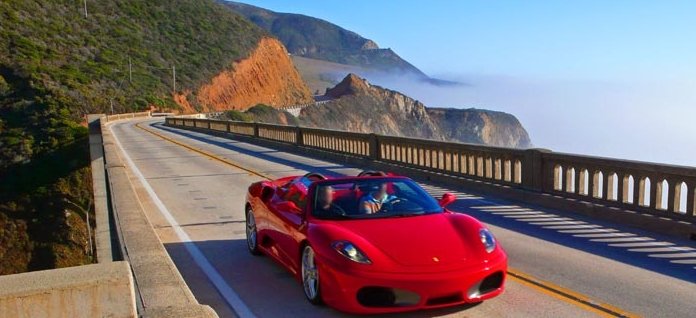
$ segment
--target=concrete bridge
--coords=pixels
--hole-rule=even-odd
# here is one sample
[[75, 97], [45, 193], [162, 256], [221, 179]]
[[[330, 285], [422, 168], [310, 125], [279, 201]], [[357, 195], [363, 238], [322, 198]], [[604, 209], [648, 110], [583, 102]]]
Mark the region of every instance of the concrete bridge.
[[313, 306], [306, 302], [299, 283], [268, 258], [254, 258], [246, 252], [243, 205], [248, 184], [259, 180], [316, 171], [330, 175], [353, 174], [366, 168], [397, 172], [414, 178], [436, 197], [450, 191], [459, 197], [452, 210], [467, 212], [488, 224], [508, 253], [511, 266], [504, 295], [478, 305], [400, 315], [410, 317], [581, 317], [606, 316], [690, 317], [696, 310], [696, 212], [695, 208], [696, 168], [684, 167], [558, 153], [539, 149], [523, 150], [297, 127], [191, 118], [155, 118], [143, 113], [101, 118], [94, 124], [91, 137], [98, 229], [99, 264], [80, 267], [0, 277], [0, 317], [133, 317], [346, 317], [332, 309]]
[[322, 105], [332, 100], [327, 97], [321, 96], [315, 96], [315, 102], [313, 103], [298, 105], [289, 106], [280, 108], [280, 109], [285, 111], [291, 114], [296, 117], [298, 117], [303, 109], [304, 109], [310, 106], [317, 105]]

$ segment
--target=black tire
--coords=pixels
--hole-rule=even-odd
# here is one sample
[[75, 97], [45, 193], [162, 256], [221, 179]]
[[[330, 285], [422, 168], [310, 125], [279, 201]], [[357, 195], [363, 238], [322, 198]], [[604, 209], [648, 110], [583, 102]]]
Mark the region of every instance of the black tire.
[[261, 253], [258, 247], [258, 235], [256, 227], [256, 223], [252, 208], [251, 207], [247, 207], [245, 215], [245, 222], [247, 246], [248, 249], [251, 254], [256, 256], [261, 255]]

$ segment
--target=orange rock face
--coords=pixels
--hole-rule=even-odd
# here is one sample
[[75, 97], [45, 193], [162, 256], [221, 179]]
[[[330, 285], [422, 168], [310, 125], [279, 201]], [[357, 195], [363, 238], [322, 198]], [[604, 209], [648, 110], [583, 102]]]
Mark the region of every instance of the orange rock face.
[[[278, 40], [271, 38], [263, 38], [248, 58], [233, 63], [231, 68], [220, 73], [198, 89], [196, 96], [199, 103], [207, 111], [216, 111], [233, 109], [238, 110], [243, 110], [260, 103], [275, 107], [312, 103], [313, 97], [309, 89], [303, 81], [291, 60], [285, 48]], [[191, 112], [192, 108], [183, 96], [179, 95], [175, 99], [185, 111]]]
[[187, 95], [189, 95], [191, 91], [185, 91], [182, 93], [177, 93], [173, 95], [173, 98], [176, 103], [182, 108], [182, 112], [185, 113], [194, 113], [195, 111], [194, 107], [190, 105], [189, 101], [187, 99]]

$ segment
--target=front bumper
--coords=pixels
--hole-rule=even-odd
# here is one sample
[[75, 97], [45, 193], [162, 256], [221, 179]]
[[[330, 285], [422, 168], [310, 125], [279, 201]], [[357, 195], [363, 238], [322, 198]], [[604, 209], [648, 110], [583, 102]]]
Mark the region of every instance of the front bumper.
[[328, 305], [338, 310], [350, 313], [387, 313], [446, 307], [469, 303], [476, 303], [495, 297], [503, 292], [507, 266], [507, 260], [504, 254], [499, 258], [484, 264], [450, 272], [420, 273], [382, 273], [366, 271], [351, 271], [339, 270], [323, 262], [319, 263], [321, 291], [324, 302]]

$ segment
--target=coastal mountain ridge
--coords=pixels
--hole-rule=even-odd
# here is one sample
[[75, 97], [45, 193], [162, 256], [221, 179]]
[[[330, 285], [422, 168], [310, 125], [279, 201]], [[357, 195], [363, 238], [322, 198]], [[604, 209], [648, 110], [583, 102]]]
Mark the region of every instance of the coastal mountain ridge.
[[[365, 38], [354, 32], [327, 21], [313, 17], [300, 14], [277, 12], [243, 3], [223, 0], [217, 0], [233, 11], [242, 15], [280, 40], [292, 55], [311, 59], [331, 62], [360, 68], [367, 72], [372, 72], [379, 76], [407, 76], [422, 82], [440, 86], [445, 85], [459, 85], [455, 82], [432, 78], [410, 63], [402, 58], [390, 48], [380, 48], [376, 42]], [[329, 77], [336, 74], [330, 70], [326, 70], [321, 76]], [[363, 76], [368, 75], [361, 72]]]

